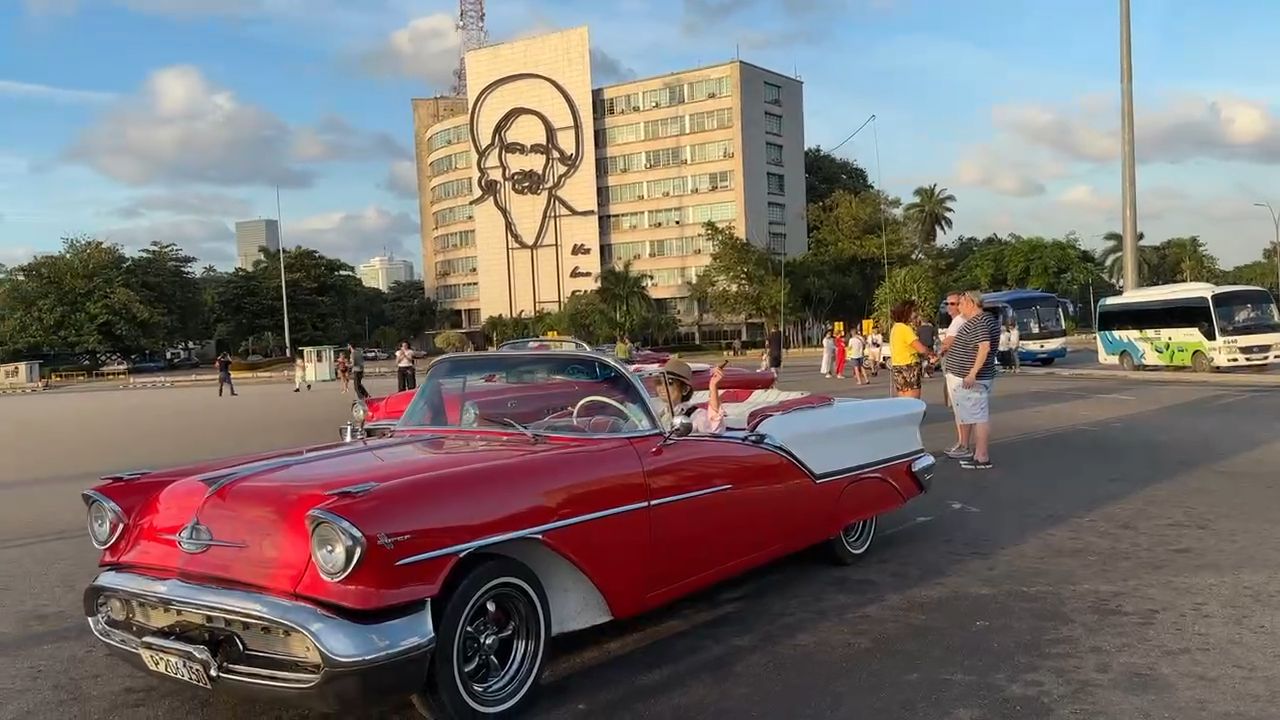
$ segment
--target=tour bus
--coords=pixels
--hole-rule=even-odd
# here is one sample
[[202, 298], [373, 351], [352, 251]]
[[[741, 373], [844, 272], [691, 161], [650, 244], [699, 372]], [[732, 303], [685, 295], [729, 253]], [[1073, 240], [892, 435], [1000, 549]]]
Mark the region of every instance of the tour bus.
[[[1066, 329], [1063, 308], [1071, 305], [1053, 294], [1036, 290], [1017, 289], [983, 294], [984, 309], [998, 316], [1002, 326], [1016, 320], [1019, 333], [1019, 361], [1023, 363], [1038, 363], [1045, 366], [1067, 356]], [[944, 300], [941, 310], [944, 324], [948, 322]]]
[[1270, 291], [1254, 286], [1218, 286], [1208, 283], [1180, 283], [1137, 289], [1100, 300], [1097, 311], [1097, 343], [1099, 363], [1118, 364], [1127, 371], [1150, 366], [1188, 366], [1200, 373], [1218, 368], [1247, 367], [1264, 370], [1269, 363], [1280, 360], [1280, 315]]

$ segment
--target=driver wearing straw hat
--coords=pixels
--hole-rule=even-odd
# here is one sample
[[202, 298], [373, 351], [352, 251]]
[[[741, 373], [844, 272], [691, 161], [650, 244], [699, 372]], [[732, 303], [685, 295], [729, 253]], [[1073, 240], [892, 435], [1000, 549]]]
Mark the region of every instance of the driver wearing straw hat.
[[718, 392], [718, 385], [724, 374], [720, 367], [713, 368], [709, 384], [709, 396], [706, 408], [700, 408], [690, 402], [693, 394], [692, 383], [692, 370], [686, 361], [671, 358], [656, 377], [655, 398], [655, 413], [664, 428], [671, 428], [673, 416], [686, 415], [692, 420], [694, 434], [723, 435], [726, 426], [725, 419]]

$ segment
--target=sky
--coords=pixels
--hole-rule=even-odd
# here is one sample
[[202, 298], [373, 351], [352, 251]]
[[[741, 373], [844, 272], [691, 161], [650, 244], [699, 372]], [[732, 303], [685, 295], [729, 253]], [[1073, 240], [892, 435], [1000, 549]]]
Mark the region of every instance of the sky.
[[[14, 264], [59, 247], [63, 236], [89, 234], [135, 249], [155, 239], [175, 242], [204, 262], [227, 268], [234, 263], [233, 223], [240, 219], [275, 216], [279, 185], [284, 238], [357, 263], [388, 250], [421, 268], [410, 99], [447, 91], [457, 59], [456, 3], [448, 0], [0, 0], [0, 263]], [[666, 4], [644, 0], [489, 0], [486, 20], [494, 42], [584, 24], [590, 29], [596, 85], [740, 58], [804, 80], [806, 144], [834, 147], [873, 114], [877, 119], [837, 151], [862, 165], [890, 193], [906, 197], [917, 185], [939, 183], [957, 195], [954, 235], [1000, 233], [1058, 236], [1075, 230], [1091, 248], [1120, 222], [1118, 1], [1114, 0], [678, 0]], [[1140, 226], [1149, 241], [1198, 234], [1227, 267], [1257, 259], [1275, 231], [1262, 201], [1280, 208], [1280, 83], [1274, 49], [1280, 2], [1233, 0], [1229, 11], [1208, 0], [1135, 0], [1132, 15]]]

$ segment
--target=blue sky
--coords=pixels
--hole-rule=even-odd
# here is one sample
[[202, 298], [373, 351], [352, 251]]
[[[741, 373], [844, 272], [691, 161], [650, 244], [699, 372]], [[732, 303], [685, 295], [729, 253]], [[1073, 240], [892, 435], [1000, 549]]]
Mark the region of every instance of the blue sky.
[[[131, 247], [156, 239], [174, 240], [205, 261], [227, 266], [232, 258], [231, 224], [237, 219], [275, 214], [275, 183], [281, 183], [286, 238], [357, 262], [388, 248], [420, 264], [412, 187], [410, 99], [445, 89], [458, 52], [451, 28], [456, 2], [431, 0], [8, 0], [0, 4], [0, 263], [20, 262], [75, 233], [99, 234]], [[972, 1], [908, 0], [686, 0], [664, 4], [643, 0], [489, 0], [488, 25], [495, 40], [583, 24], [590, 26], [598, 84], [740, 57], [780, 71], [799, 73], [806, 85], [806, 143], [834, 146], [873, 112], [878, 120], [841, 149], [897, 195], [932, 181], [948, 186], [958, 197], [955, 232], [1059, 235], [1075, 229], [1088, 243], [1119, 224], [1117, 0]], [[1280, 4], [1237, 0], [1227, 13], [1199, 0], [1136, 0], [1133, 19], [1141, 226], [1149, 239], [1199, 233], [1227, 266], [1256, 259], [1273, 233], [1269, 218], [1251, 203], [1268, 200], [1280, 209], [1280, 121], [1274, 47]]]

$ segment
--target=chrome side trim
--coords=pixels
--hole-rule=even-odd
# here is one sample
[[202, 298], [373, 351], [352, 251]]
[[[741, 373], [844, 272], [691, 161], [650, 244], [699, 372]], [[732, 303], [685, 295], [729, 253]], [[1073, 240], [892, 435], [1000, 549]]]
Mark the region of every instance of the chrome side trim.
[[307, 513], [306, 517], [309, 533], [314, 531], [315, 526], [321, 522], [325, 522], [335, 526], [345, 535], [348, 542], [347, 550], [351, 553], [351, 558], [344, 570], [336, 575], [330, 575], [324, 572], [313, 559], [313, 563], [322, 578], [331, 582], [339, 582], [351, 573], [358, 564], [364, 553], [366, 545], [366, 541], [364, 535], [354, 524], [342, 517], [330, 511], [319, 509], [313, 509]]
[[118, 540], [126, 525], [127, 519], [121, 508], [114, 502], [99, 492], [92, 490], [85, 490], [80, 494], [87, 510], [92, 503], [97, 502], [103, 504], [116, 519], [116, 529], [105, 543], [100, 544], [93, 539], [92, 533], [89, 533], [91, 543], [97, 550], [104, 550], [108, 548]]
[[[321, 450], [313, 451], [304, 450], [281, 457], [238, 465], [196, 476], [191, 478], [207, 484], [206, 498], [210, 497], [225, 486], [252, 474], [282, 469], [315, 461], [353, 454], [366, 451], [363, 445], [357, 446], [342, 445]], [[420, 441], [421, 437], [403, 440], [399, 444], [407, 444]]]
[[478, 549], [525, 537], [538, 536], [550, 531], [615, 515], [700, 497], [730, 489], [733, 485], [721, 485], [710, 488], [649, 501], [639, 502], [533, 527], [406, 557], [396, 562], [397, 567], [455, 554], [462, 555]]
[[[202, 585], [175, 579], [161, 579], [124, 571], [106, 570], [97, 577], [86, 592], [85, 612], [91, 627], [95, 627], [96, 612], [87, 600], [108, 591], [146, 599], [153, 603], [245, 622], [263, 622], [286, 626], [306, 636], [320, 652], [324, 668], [340, 668], [375, 664], [431, 649], [436, 641], [429, 603], [403, 616], [375, 624], [362, 624], [340, 618], [331, 611], [307, 603], [279, 598], [255, 592]], [[121, 644], [99, 634], [103, 640], [117, 646]]]
[[226, 541], [222, 541], [214, 539], [200, 539], [187, 537], [183, 537], [178, 534], [160, 534], [160, 538], [174, 541], [179, 544], [180, 548], [189, 553], [193, 553], [200, 552], [200, 550], [188, 550], [185, 546], [200, 548], [214, 547], [243, 548], [247, 547], [247, 544], [238, 542]]
[[378, 482], [365, 482], [328, 491], [324, 494], [327, 496], [337, 496], [360, 495], [372, 490], [380, 486]]

